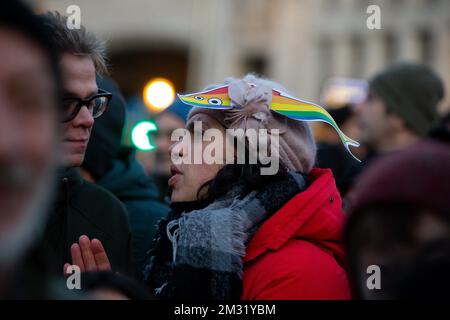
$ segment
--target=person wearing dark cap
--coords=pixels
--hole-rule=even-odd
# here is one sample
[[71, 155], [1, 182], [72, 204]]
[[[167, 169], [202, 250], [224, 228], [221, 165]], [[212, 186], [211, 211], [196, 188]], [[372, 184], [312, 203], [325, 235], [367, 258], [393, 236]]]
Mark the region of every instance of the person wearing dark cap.
[[[366, 299], [449, 298], [448, 287], [450, 283], [450, 275], [448, 271], [450, 264], [450, 254], [448, 250], [450, 242], [450, 150], [447, 144], [429, 139], [398, 152], [375, 159], [361, 175], [347, 198], [347, 205], [349, 217], [344, 231], [344, 241], [347, 253], [349, 275], [352, 285], [355, 298]], [[373, 271], [368, 272], [371, 265], [379, 268], [378, 275]], [[371, 275], [379, 278], [376, 288], [376, 278], [368, 279]]]
[[444, 89], [441, 79], [429, 67], [414, 63], [403, 62], [394, 65], [373, 77], [369, 82], [369, 92], [367, 98], [358, 108], [362, 133], [361, 142], [369, 147], [371, 153], [377, 155], [384, 154], [402, 149], [416, 142], [429, 131], [437, 117], [437, 106], [444, 95]]
[[122, 136], [125, 124], [126, 112], [126, 104], [119, 88], [114, 81], [106, 77], [98, 77], [97, 81], [100, 87], [104, 88], [113, 94], [108, 110], [96, 122], [93, 128], [84, 161], [81, 167], [81, 173], [84, 178], [110, 191], [126, 205], [131, 230], [133, 254], [138, 270], [142, 270], [145, 257], [147, 252], [152, 249], [157, 223], [160, 219], [166, 216], [169, 210], [167, 206], [159, 200], [159, 193], [155, 185], [145, 173], [143, 168], [135, 158], [135, 149], [121, 145]]

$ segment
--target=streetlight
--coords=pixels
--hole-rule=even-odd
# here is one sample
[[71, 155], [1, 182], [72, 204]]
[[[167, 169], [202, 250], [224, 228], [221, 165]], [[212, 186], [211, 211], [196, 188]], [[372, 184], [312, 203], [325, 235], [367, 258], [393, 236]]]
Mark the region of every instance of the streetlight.
[[175, 91], [174, 86], [168, 79], [162, 78], [154, 78], [149, 81], [145, 86], [143, 92], [143, 99], [146, 105], [151, 111], [156, 112], [160, 112], [172, 104], [175, 98]]

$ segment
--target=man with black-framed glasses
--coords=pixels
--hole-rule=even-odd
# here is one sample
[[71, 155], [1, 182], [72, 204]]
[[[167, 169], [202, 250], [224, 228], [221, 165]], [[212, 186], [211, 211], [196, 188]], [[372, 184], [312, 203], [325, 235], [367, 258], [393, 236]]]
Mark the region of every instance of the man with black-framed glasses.
[[68, 122], [73, 120], [77, 116], [80, 111], [82, 107], [86, 107], [91, 114], [94, 119], [102, 115], [108, 106], [109, 101], [112, 96], [112, 94], [102, 89], [99, 89], [97, 94], [95, 94], [85, 99], [77, 97], [73, 97], [69, 96], [63, 98], [63, 108], [64, 112], [63, 117], [63, 122]]
[[89, 86], [88, 82], [84, 83], [86, 88], [82, 88], [83, 84], [78, 84], [78, 88], [73, 85], [71, 87], [71, 82], [76, 82], [83, 83], [81, 72], [83, 63], [87, 69], [94, 66], [90, 61], [90, 57], [85, 57], [81, 58], [66, 54], [61, 60], [61, 63], [69, 75], [66, 82], [66, 91], [62, 100], [63, 112], [62, 122], [64, 123], [64, 137], [63, 141], [64, 149], [63, 164], [67, 166], [80, 166], [83, 161], [92, 128], [94, 123], [94, 119], [102, 115], [106, 109], [111, 98], [112, 94], [98, 88], [96, 93], [91, 94], [85, 98], [78, 97], [75, 91], [83, 91], [83, 89], [88, 90]]
[[63, 94], [61, 98], [62, 116], [60, 120], [62, 128], [62, 151], [59, 193], [49, 217], [41, 244], [49, 262], [49, 269], [53, 274], [62, 276], [64, 271], [67, 275], [68, 265], [76, 265], [83, 271], [98, 271], [111, 269], [123, 273], [134, 274], [134, 267], [132, 262], [131, 237], [126, 210], [123, 204], [107, 190], [83, 180], [79, 173], [78, 167], [82, 164], [95, 119], [104, 114], [112, 95], [97, 86], [96, 75], [106, 73], [105, 45], [83, 27], [79, 29], [67, 29], [67, 18], [55, 12], [42, 15], [49, 32], [57, 46], [62, 74], [62, 82]]

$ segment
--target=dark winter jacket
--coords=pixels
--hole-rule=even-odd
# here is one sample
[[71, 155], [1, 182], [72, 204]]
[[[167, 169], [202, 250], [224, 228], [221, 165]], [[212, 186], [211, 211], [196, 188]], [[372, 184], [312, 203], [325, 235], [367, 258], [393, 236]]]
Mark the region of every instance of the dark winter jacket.
[[108, 191], [84, 180], [80, 175], [78, 169], [72, 168], [63, 172], [60, 176], [58, 193], [52, 211], [50, 212], [41, 244], [49, 262], [49, 271], [55, 276], [62, 275], [64, 262], [71, 263], [70, 246], [77, 241], [81, 235], [86, 235], [91, 239], [96, 238], [102, 242], [113, 269], [120, 272], [134, 275], [136, 269], [133, 262], [131, 247], [131, 235], [125, 207], [115, 196]]
[[169, 208], [158, 200], [159, 194], [155, 185], [146, 175], [143, 168], [136, 160], [134, 150], [126, 147], [122, 147], [117, 158], [113, 161], [112, 168], [107, 171], [96, 183], [110, 191], [124, 203], [128, 211], [130, 226], [132, 233], [132, 245], [135, 260], [139, 269], [142, 270], [146, 254], [154, 245], [154, 238], [157, 230], [156, 226], [159, 220], [168, 214]]

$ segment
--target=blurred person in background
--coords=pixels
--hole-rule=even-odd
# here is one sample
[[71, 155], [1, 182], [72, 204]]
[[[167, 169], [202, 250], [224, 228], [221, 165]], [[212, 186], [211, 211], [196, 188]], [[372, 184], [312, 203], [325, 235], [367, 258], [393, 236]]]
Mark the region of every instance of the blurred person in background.
[[[342, 266], [343, 252], [340, 242], [340, 233], [344, 220], [340, 197], [330, 169], [313, 169], [316, 152], [316, 147], [309, 125], [305, 122], [289, 119], [268, 109], [273, 87], [285, 91], [281, 86], [271, 81], [249, 75], [242, 79], [227, 79], [228, 95], [236, 106], [230, 110], [211, 109], [196, 107], [190, 111], [186, 128], [194, 134], [195, 127], [194, 122], [199, 121], [205, 130], [214, 128], [224, 135], [226, 129], [234, 128], [253, 129], [284, 129], [280, 136], [279, 169], [274, 175], [261, 174], [262, 163], [250, 164], [248, 160], [253, 151], [246, 142], [246, 162], [242, 164], [188, 164], [172, 165], [169, 183], [171, 190], [171, 211], [167, 219], [161, 221], [157, 247], [150, 253], [148, 265], [145, 270], [146, 281], [157, 297], [163, 299], [227, 300], [250, 299], [348, 299], [350, 295], [346, 274]], [[193, 159], [188, 147], [192, 142], [186, 136], [169, 148], [173, 159]], [[202, 152], [208, 147], [209, 143], [203, 143]]]
[[121, 144], [126, 118], [126, 103], [119, 88], [115, 82], [106, 76], [97, 78], [98, 85], [113, 94], [108, 108], [102, 116], [96, 120], [94, 125], [81, 169], [81, 173], [84, 178], [108, 190], [124, 203], [127, 208], [131, 231], [133, 251], [138, 270], [142, 270], [146, 254], [153, 246], [156, 232], [156, 226], [159, 220], [167, 215], [168, 207], [159, 200], [159, 193], [156, 186], [145, 173], [135, 156], [135, 149]]
[[172, 144], [171, 137], [173, 131], [180, 128], [184, 128], [190, 108], [184, 104], [177, 98], [174, 103], [156, 116], [154, 120], [157, 126], [157, 130], [154, 135], [154, 140], [156, 147], [155, 152], [151, 152], [141, 153], [140, 158], [152, 156], [151, 162], [144, 161], [146, 160], [140, 162], [144, 164], [149, 163], [146, 167], [146, 172], [156, 183], [158, 187], [161, 201], [165, 201], [169, 188], [167, 182], [171, 175], [170, 168], [171, 164], [172, 164], [168, 150]]
[[38, 268], [31, 271], [27, 256], [31, 254], [28, 250], [33, 247], [45, 223], [46, 213], [53, 192], [59, 153], [60, 89], [60, 77], [56, 57], [56, 50], [50, 41], [43, 24], [32, 12], [30, 8], [18, 1], [1, 1], [0, 6], [0, 298], [14, 299], [51, 298], [57, 293], [52, 291], [44, 267], [33, 265]]
[[[131, 236], [125, 207], [112, 193], [82, 179], [78, 170], [83, 161], [94, 120], [104, 112], [112, 95], [98, 87], [96, 81], [96, 74], [106, 72], [105, 51], [104, 45], [83, 27], [79, 29], [68, 29], [66, 22], [67, 18], [59, 14], [50, 12], [40, 16], [45, 20], [49, 35], [56, 45], [58, 52], [58, 60], [62, 73], [63, 98], [60, 105], [63, 110], [62, 129], [62, 160], [60, 165], [58, 193], [48, 220], [41, 244], [49, 259], [49, 267], [54, 274], [62, 274], [69, 264], [78, 265], [82, 271], [94, 271], [112, 267], [116, 270], [126, 273], [134, 270], [132, 261]], [[108, 252], [109, 261], [104, 251]]]
[[[395, 153], [374, 160], [358, 179], [353, 189], [348, 195], [349, 217], [344, 236], [347, 253], [349, 274], [356, 299], [390, 299], [419, 298], [424, 299], [449, 298], [448, 287], [450, 283], [450, 275], [448, 271], [450, 266], [450, 199], [450, 149], [447, 144], [430, 140], [425, 140], [417, 144]], [[368, 285], [368, 279], [371, 274], [367, 271], [369, 266], [379, 266], [379, 288], [371, 290]]]
[[360, 120], [361, 130], [361, 142], [369, 148], [369, 153], [366, 159], [365, 163], [376, 156], [386, 154], [400, 150], [413, 144], [426, 135], [437, 118], [437, 107], [444, 95], [444, 86], [438, 75], [428, 67], [423, 65], [403, 62], [394, 65], [374, 76], [369, 82], [369, 91], [366, 100], [357, 108]]
[[[367, 93], [367, 85], [365, 81], [354, 79], [337, 78], [328, 80], [323, 91], [321, 99], [322, 103], [341, 129], [356, 140], [359, 140], [360, 132], [360, 127], [358, 123], [358, 118], [355, 112], [355, 106], [363, 101]], [[317, 167], [322, 168], [331, 168], [338, 188], [343, 198], [359, 171], [361, 164], [352, 157], [342, 145], [339, 137], [333, 128], [326, 123], [318, 122], [313, 125], [314, 135], [317, 141]], [[364, 158], [360, 148], [354, 149], [356, 155], [360, 158]]]

